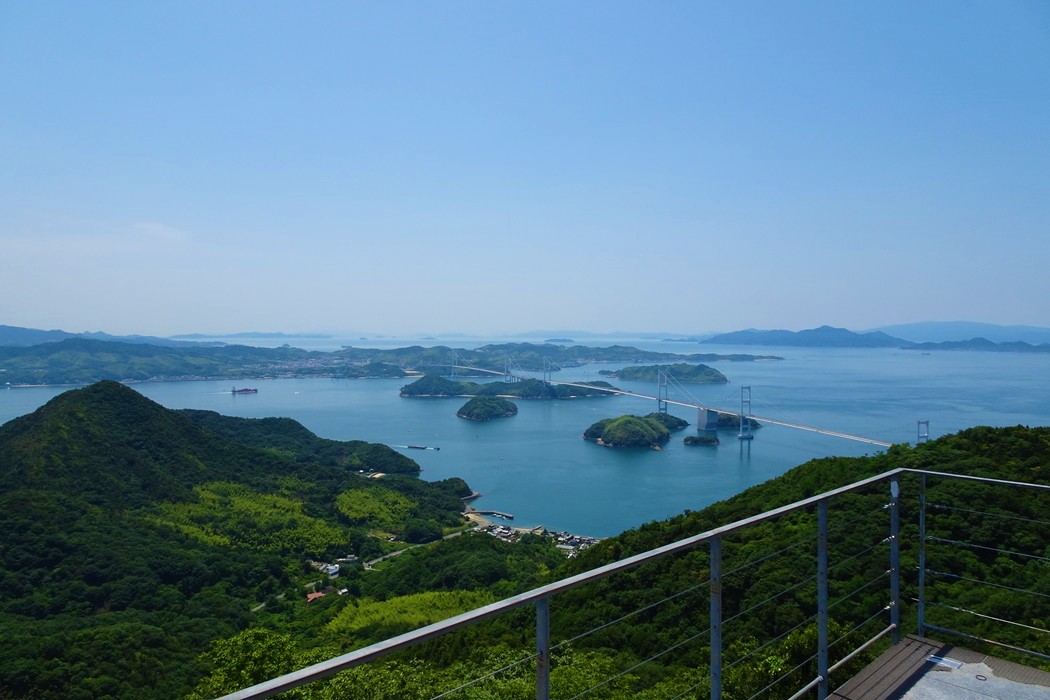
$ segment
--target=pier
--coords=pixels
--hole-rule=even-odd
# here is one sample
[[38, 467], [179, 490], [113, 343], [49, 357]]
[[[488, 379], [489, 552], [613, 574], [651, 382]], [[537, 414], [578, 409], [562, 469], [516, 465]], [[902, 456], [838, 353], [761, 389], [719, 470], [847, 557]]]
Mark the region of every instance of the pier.
[[492, 510], [480, 510], [468, 505], [464, 514], [489, 515], [502, 518], [508, 520], [513, 520], [514, 516], [513, 514]]

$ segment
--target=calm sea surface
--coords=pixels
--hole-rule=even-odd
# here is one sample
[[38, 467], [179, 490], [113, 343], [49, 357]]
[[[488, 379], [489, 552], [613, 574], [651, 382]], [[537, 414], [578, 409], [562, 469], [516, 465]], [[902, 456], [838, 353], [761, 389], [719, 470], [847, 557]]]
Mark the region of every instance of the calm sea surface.
[[[231, 395], [229, 382], [181, 382], [136, 384], [133, 388], [166, 407], [206, 409], [241, 417], [290, 416], [326, 439], [359, 439], [389, 444], [421, 463], [425, 480], [459, 476], [485, 495], [475, 505], [514, 514], [517, 526], [540, 525], [603, 537], [689, 509], [696, 510], [815, 457], [868, 454], [878, 449], [866, 444], [775, 426], [762, 427], [752, 442], [737, 441], [734, 432], [723, 433], [720, 447], [683, 447], [681, 438], [694, 431], [696, 412], [674, 405], [669, 410], [692, 423], [661, 451], [607, 449], [582, 440], [579, 435], [594, 421], [627, 413], [644, 414], [655, 410], [655, 402], [629, 397], [552, 401], [517, 400], [518, 416], [479, 425], [454, 416], [464, 399], [406, 399], [397, 394], [407, 380], [287, 380], [238, 382], [259, 389], [258, 395]], [[1046, 425], [1050, 420], [1050, 356], [999, 353], [791, 348], [747, 348], [619, 339], [612, 341], [587, 340], [588, 345], [622, 344], [668, 352], [779, 354], [784, 361], [710, 363], [729, 377], [730, 385], [686, 385], [689, 393], [702, 403], [739, 410], [741, 386], [752, 386], [752, 413], [889, 442], [915, 442], [917, 420], [929, 420], [932, 437], [977, 425]], [[0, 389], [0, 423], [34, 410], [65, 388]], [[331, 349], [341, 344], [394, 347], [416, 344], [474, 347], [488, 341], [454, 339], [402, 341], [326, 341], [309, 349]], [[588, 380], [601, 378], [598, 370], [622, 367], [620, 363], [563, 369], [555, 379]], [[655, 395], [655, 384], [613, 381], [620, 388]], [[408, 444], [440, 447], [440, 451], [407, 449]], [[691, 400], [672, 387], [671, 399]]]

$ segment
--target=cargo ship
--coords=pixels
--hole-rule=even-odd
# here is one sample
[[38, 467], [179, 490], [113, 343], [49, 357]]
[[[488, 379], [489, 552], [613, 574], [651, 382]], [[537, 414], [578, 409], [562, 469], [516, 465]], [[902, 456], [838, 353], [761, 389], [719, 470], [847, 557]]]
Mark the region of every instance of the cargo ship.
[[254, 388], [237, 388], [235, 387], [231, 389], [231, 394], [254, 394], [258, 393], [258, 389]]

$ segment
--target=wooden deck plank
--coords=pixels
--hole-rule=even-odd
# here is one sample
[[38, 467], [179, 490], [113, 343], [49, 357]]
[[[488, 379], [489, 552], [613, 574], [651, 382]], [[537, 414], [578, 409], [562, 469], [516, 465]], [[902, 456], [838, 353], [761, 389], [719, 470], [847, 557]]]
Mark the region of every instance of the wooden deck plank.
[[930, 654], [939, 655], [950, 646], [939, 642], [915, 636], [909, 636], [900, 643], [890, 648], [868, 666], [829, 695], [834, 700], [889, 700], [900, 697], [926, 670], [927, 658]]

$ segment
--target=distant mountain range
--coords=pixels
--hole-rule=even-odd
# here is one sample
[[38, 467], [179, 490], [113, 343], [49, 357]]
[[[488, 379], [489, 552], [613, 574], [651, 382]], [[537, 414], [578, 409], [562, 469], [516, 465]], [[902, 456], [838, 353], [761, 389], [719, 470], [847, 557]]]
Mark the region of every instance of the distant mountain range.
[[827, 326], [797, 332], [784, 330], [762, 330], [750, 329], [718, 335], [699, 342], [713, 344], [779, 346], [786, 347], [796, 346], [807, 347], [863, 347], [867, 348], [898, 347], [910, 345], [909, 341], [893, 337], [881, 332], [858, 333], [842, 328]]
[[[818, 328], [795, 332], [783, 330], [761, 330], [751, 329], [718, 335], [699, 342], [715, 344], [772, 346], [789, 347], [844, 347], [867, 348], [895, 348], [921, 350], [965, 350], [1005, 352], [1050, 353], [1050, 343], [1035, 344], [1019, 340], [995, 342], [984, 337], [972, 337], [968, 339], [933, 342], [914, 342], [879, 331], [859, 333], [842, 328], [822, 326]], [[960, 330], [967, 325], [981, 326], [988, 324], [959, 324]], [[991, 326], [1004, 331], [1007, 327]], [[1045, 330], [1050, 334], [1050, 329], [1030, 329], [1035, 330]], [[996, 337], [1004, 337], [1000, 332]]]
[[[565, 345], [570, 338], [576, 338], [576, 343], [585, 342], [587, 338], [619, 336], [680, 342], [739, 345], [802, 347], [897, 348], [929, 350], [969, 350], [1011, 352], [1050, 352], [1050, 328], [1027, 326], [1001, 326], [992, 324], [968, 322], [931, 322], [897, 325], [861, 332], [826, 325], [799, 331], [749, 329], [713, 335], [703, 334], [684, 335], [663, 333], [611, 333], [599, 334], [582, 331], [535, 331], [521, 336], [545, 336]], [[73, 333], [61, 330], [46, 330], [0, 325], [0, 347], [25, 348], [72, 339], [79, 339], [176, 348], [198, 348], [228, 346], [213, 338], [242, 339], [284, 337], [289, 339], [332, 337], [319, 334], [290, 334], [278, 332], [241, 332], [220, 336], [200, 334], [186, 334], [169, 338], [138, 335], [119, 336], [101, 332]]]
[[314, 339], [325, 339], [333, 337], [332, 335], [320, 333], [295, 333], [273, 332], [261, 332], [254, 331], [250, 332], [242, 332], [226, 334], [204, 334], [200, 333], [182, 334], [171, 336], [172, 339], [191, 340], [230, 338], [243, 339], [276, 338], [299, 339], [305, 338]]
[[[136, 335], [122, 336], [111, 335], [103, 332], [88, 332], [74, 333], [61, 330], [42, 330], [4, 325], [0, 325], [0, 346], [9, 347], [27, 347], [45, 343], [56, 342], [72, 338], [155, 345], [170, 347], [193, 346], [200, 346], [206, 344], [160, 337]], [[206, 343], [211, 346], [217, 343]]]
[[955, 322], [928, 322], [893, 325], [870, 329], [918, 343], [931, 342], [956, 342], [974, 339], [985, 339], [994, 343], [1007, 343], [1022, 342], [1036, 345], [1050, 342], [1050, 328], [1019, 325], [1000, 325], [985, 323], [959, 321]]

